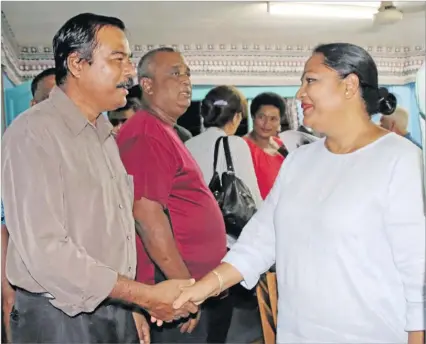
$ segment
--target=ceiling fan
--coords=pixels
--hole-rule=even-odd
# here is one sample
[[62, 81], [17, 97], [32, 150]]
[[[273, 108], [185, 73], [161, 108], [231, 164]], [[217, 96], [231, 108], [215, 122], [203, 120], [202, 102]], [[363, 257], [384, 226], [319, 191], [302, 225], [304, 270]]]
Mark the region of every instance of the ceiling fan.
[[[372, 26], [369, 27], [363, 30], [363, 32], [372, 32], [380, 30], [381, 28], [389, 25], [393, 25], [403, 20], [408, 16], [426, 11], [426, 5], [423, 1], [418, 5], [413, 5], [407, 6], [400, 8], [392, 1], [381, 1], [380, 5], [376, 13], [374, 14]], [[411, 2], [412, 5], [415, 2]]]

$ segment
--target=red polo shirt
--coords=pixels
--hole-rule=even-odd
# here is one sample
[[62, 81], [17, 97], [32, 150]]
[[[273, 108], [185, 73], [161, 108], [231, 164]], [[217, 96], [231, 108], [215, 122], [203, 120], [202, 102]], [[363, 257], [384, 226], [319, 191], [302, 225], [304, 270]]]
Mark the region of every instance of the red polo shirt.
[[[121, 129], [117, 138], [121, 158], [128, 173], [134, 177], [135, 201], [143, 197], [161, 204], [169, 210], [175, 239], [177, 247], [192, 276], [198, 280], [218, 265], [226, 252], [226, 238], [224, 221], [220, 210], [212, 194], [203, 180], [202, 173], [197, 164], [172, 127], [146, 111], [139, 111], [127, 121]], [[137, 235], [137, 280], [146, 283], [154, 283], [154, 266]]]

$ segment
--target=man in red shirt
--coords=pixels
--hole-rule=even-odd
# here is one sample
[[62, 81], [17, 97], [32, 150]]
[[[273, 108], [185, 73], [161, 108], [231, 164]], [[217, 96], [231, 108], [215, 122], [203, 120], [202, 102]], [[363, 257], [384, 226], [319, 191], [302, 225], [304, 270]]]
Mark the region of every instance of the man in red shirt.
[[[117, 139], [121, 157], [128, 173], [134, 177], [135, 196], [134, 213], [138, 231], [143, 243], [137, 242], [138, 257], [137, 279], [146, 283], [157, 283], [164, 279], [182, 279], [192, 278], [199, 279], [218, 265], [226, 252], [225, 226], [221, 212], [212, 194], [203, 180], [201, 171], [173, 128], [177, 120], [190, 106], [192, 89], [190, 78], [190, 71], [181, 54], [170, 48], [160, 48], [149, 52], [140, 60], [138, 67], [138, 77], [143, 93], [143, 101], [145, 108], [129, 119], [121, 129]], [[213, 305], [205, 305], [202, 310], [203, 314], [183, 321], [167, 324], [160, 329], [153, 328], [152, 339], [154, 343], [205, 343], [211, 341], [212, 332], [224, 334], [220, 341], [225, 341], [232, 311], [230, 301], [217, 299]], [[218, 311], [224, 320], [219, 326], [217, 323]], [[223, 304], [229, 304], [229, 309], [224, 310]]]

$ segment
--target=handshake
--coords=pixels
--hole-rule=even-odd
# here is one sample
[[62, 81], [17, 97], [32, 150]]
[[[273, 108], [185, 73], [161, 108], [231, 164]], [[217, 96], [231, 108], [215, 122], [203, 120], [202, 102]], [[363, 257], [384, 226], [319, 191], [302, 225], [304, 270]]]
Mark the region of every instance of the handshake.
[[194, 314], [198, 312], [198, 306], [210, 296], [210, 292], [200, 283], [196, 283], [194, 279], [187, 280], [169, 280], [162, 282], [150, 287], [149, 299], [147, 304], [144, 307], [147, 312], [151, 315], [151, 322], [156, 322], [159, 327], [165, 322], [171, 322], [178, 319], [187, 317], [192, 313]]

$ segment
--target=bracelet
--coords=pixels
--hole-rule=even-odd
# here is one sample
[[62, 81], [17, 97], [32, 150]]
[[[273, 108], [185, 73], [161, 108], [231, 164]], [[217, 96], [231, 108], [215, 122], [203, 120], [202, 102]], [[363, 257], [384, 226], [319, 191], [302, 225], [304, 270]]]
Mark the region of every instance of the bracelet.
[[219, 281], [219, 291], [214, 295], [213, 296], [215, 297], [221, 294], [224, 286], [223, 278], [222, 277], [216, 270], [212, 270], [212, 273], [215, 274]]

